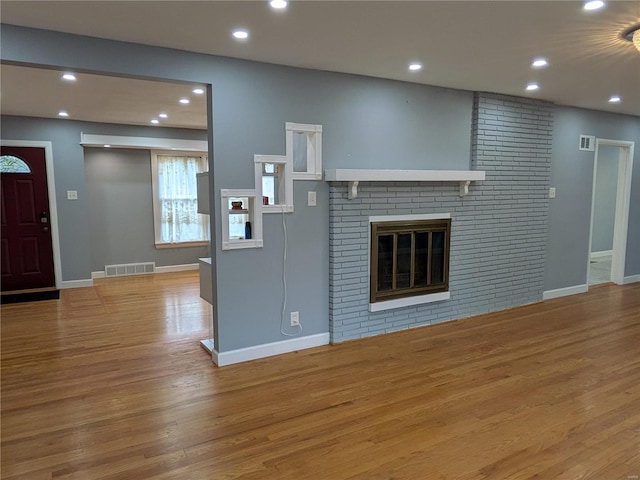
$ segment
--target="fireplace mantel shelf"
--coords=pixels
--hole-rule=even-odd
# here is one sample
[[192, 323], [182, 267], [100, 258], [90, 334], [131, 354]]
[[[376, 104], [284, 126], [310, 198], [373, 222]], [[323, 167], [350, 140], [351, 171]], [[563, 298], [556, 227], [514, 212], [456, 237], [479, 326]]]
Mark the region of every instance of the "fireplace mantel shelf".
[[460, 196], [466, 196], [469, 192], [468, 188], [471, 181], [485, 180], [485, 171], [467, 170], [403, 170], [381, 169], [327, 169], [325, 172], [325, 181], [329, 182], [334, 181], [346, 181], [349, 185], [348, 198], [353, 199], [357, 197], [357, 189], [360, 181], [388, 181], [451, 182], [459, 182], [460, 186]]

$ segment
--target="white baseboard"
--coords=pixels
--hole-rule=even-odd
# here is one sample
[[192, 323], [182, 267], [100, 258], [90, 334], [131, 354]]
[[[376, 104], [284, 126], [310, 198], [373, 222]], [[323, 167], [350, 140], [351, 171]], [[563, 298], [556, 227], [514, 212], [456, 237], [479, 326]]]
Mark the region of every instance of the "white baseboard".
[[606, 251], [591, 252], [590, 254], [590, 257], [591, 259], [609, 256], [612, 256], [613, 254], [613, 250], [608, 250]]
[[624, 277], [623, 282], [624, 285], [633, 283], [640, 282], [640, 274], [636, 274], [638, 275], [633, 275]]
[[[193, 264], [189, 264], [175, 265], [155, 267], [155, 271], [152, 273], [169, 273], [183, 271], [198, 270], [199, 266], [198, 262]], [[96, 271], [91, 273], [91, 278], [96, 279], [105, 278], [106, 276], [104, 271]]]
[[220, 367], [233, 364], [301, 350], [330, 344], [330, 337], [329, 332], [325, 333], [313, 335], [266, 344], [260, 345], [224, 352], [220, 352], [213, 350], [212, 354], [213, 362]]
[[579, 285], [552, 290], [546, 291], [543, 292], [543, 300], [547, 300], [561, 297], [584, 293], [588, 292], [588, 284]]
[[214, 350], [214, 345], [213, 338], [209, 338], [211, 339], [204, 339], [200, 341], [202, 348], [206, 350], [209, 354], [213, 354]]
[[195, 270], [199, 270], [199, 266], [198, 262], [193, 264], [173, 265], [156, 267], [154, 273], [167, 273], [183, 271]]
[[84, 280], [62, 281], [58, 288], [61, 289], [79, 288], [88, 287], [93, 287], [93, 279], [86, 279]]

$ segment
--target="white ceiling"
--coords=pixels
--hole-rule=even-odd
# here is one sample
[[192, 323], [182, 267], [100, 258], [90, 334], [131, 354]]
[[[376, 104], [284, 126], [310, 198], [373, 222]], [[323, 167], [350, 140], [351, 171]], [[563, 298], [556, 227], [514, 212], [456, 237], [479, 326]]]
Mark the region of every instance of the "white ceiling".
[[[3, 115], [18, 115], [36, 117], [57, 118], [59, 110], [67, 111], [70, 119], [119, 124], [149, 125], [151, 119], [157, 118], [162, 126], [186, 128], [205, 129], [207, 124], [206, 111], [206, 95], [193, 95], [193, 85], [179, 84], [79, 73], [75, 73], [77, 80], [73, 82], [61, 81], [62, 71], [10, 65], [2, 65], [0, 71], [1, 111]], [[190, 105], [183, 105], [178, 102], [181, 97], [190, 99]], [[158, 118], [160, 113], [167, 113], [167, 120]]]
[[[581, 1], [292, 1], [286, 11], [274, 12], [265, 1], [110, 1], [2, 1], [2, 23], [6, 23], [286, 65], [379, 77], [475, 91], [486, 91], [543, 99], [560, 104], [640, 116], [640, 52], [618, 36], [623, 29], [640, 22], [640, 1], [608, 1], [606, 8], [596, 12], [583, 12]], [[203, 128], [206, 124], [203, 99], [193, 101], [193, 111], [177, 104], [178, 96], [190, 95], [192, 86], [84, 75], [72, 86], [59, 81], [59, 72], [29, 70], [24, 67], [2, 65], [1, 74], [2, 113], [52, 117], [63, 107], [76, 119], [145, 125], [161, 110], [171, 114], [165, 125]], [[234, 41], [229, 34], [237, 26], [249, 29], [252, 36], [245, 42]], [[529, 63], [539, 55], [549, 60], [547, 69], [533, 70]], [[415, 73], [407, 71], [409, 61], [422, 61], [425, 69]], [[540, 84], [539, 92], [525, 93], [525, 84], [534, 81]], [[610, 96], [616, 94], [623, 98], [620, 104], [607, 103]]]

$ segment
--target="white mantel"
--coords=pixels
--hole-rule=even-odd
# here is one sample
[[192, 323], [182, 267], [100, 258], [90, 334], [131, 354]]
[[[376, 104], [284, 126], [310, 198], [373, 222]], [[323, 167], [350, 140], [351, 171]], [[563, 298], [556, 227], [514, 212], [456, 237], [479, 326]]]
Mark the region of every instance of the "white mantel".
[[468, 188], [471, 181], [485, 180], [485, 171], [467, 170], [403, 170], [381, 169], [327, 169], [325, 172], [325, 181], [345, 181], [349, 183], [348, 199], [353, 199], [357, 197], [357, 189], [360, 181], [368, 181], [372, 182], [379, 181], [446, 182], [459, 182], [460, 186], [460, 196], [464, 196], [469, 193]]

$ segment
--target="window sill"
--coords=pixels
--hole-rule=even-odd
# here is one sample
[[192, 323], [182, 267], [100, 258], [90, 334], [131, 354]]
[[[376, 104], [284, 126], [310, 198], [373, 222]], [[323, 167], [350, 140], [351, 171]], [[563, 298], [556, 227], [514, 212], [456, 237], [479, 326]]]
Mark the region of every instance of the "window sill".
[[209, 245], [209, 241], [196, 241], [192, 242], [168, 243], [156, 243], [155, 246], [156, 249], [163, 249], [182, 248], [205, 247]]
[[372, 303], [369, 304], [369, 312], [375, 312], [411, 306], [431, 303], [450, 299], [450, 291], [445, 292], [441, 292], [423, 295]]

